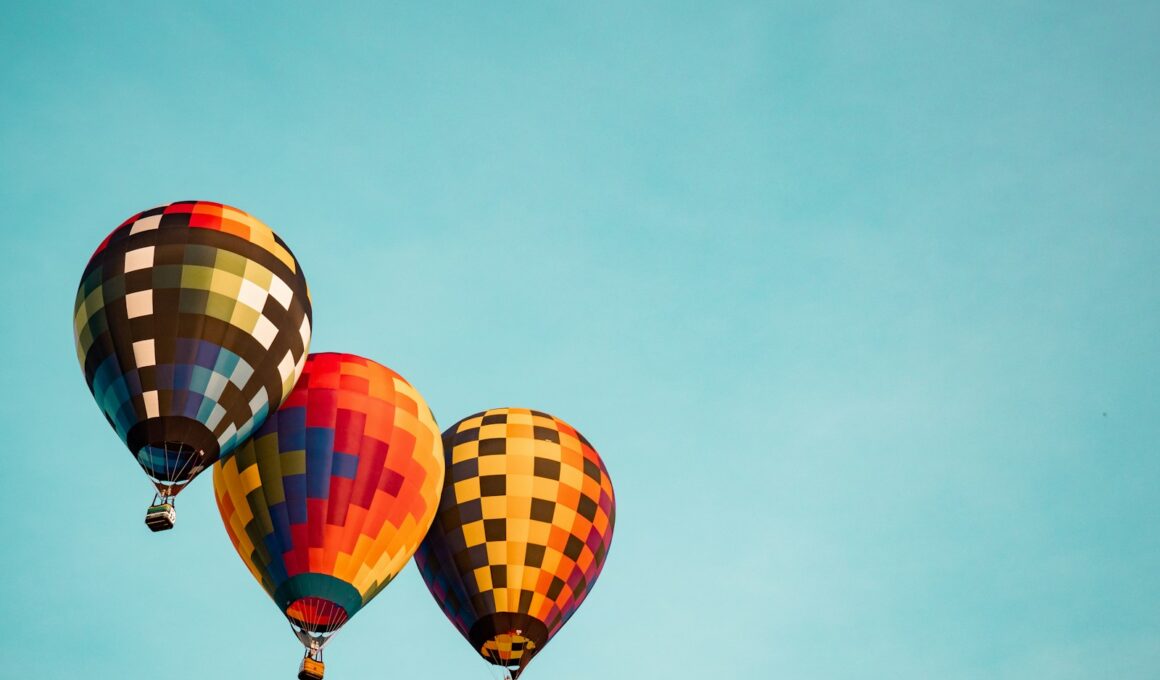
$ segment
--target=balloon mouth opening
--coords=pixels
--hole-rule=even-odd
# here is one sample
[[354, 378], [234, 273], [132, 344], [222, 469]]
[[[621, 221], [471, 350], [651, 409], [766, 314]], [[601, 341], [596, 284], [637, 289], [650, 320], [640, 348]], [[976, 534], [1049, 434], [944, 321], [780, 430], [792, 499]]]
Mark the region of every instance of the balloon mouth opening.
[[501, 633], [484, 643], [479, 652], [494, 665], [501, 666], [509, 670], [520, 670], [527, 662], [534, 653], [537, 644], [531, 639], [519, 634], [523, 631], [512, 631], [505, 633]]
[[325, 598], [313, 597], [304, 597], [294, 601], [286, 608], [285, 613], [292, 626], [308, 633], [323, 634], [335, 631], [349, 620], [349, 616], [343, 607]]
[[315, 597], [305, 597], [294, 601], [286, 608], [285, 614], [295, 635], [307, 650], [307, 657], [321, 662], [321, 653], [335, 634], [350, 617], [342, 607], [327, 599]]
[[493, 665], [504, 669], [511, 678], [516, 678], [527, 666], [530, 661], [546, 644], [550, 636], [547, 628], [543, 622], [526, 614], [511, 612], [502, 612], [481, 617], [470, 629], [468, 638], [483, 658]]
[[133, 426], [126, 435], [126, 444], [140, 465], [159, 487], [180, 486], [194, 478], [197, 474], [217, 460], [220, 450], [219, 444], [211, 430], [199, 421], [181, 416], [162, 416], [147, 419]]
[[164, 497], [173, 497], [187, 484], [212, 462], [206, 451], [185, 442], [161, 441], [144, 444], [136, 453], [137, 461], [152, 480], [160, 495]]

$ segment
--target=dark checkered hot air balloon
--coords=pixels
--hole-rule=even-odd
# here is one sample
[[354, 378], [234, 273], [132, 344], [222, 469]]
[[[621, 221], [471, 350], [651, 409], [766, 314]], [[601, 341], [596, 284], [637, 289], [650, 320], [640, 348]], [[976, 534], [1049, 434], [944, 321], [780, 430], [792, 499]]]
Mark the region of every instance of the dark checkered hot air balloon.
[[105, 417], [156, 486], [158, 497], [146, 521], [154, 531], [172, 527], [172, 498], [199, 473], [246, 438], [281, 403], [295, 383], [307, 354], [311, 329], [311, 305], [302, 269], [284, 242], [263, 223], [236, 208], [213, 202], [183, 201], [147, 210], [128, 219], [101, 243], [85, 269], [76, 297], [74, 320], [76, 346], [86, 382]]
[[287, 400], [250, 439], [214, 467], [215, 494], [225, 528], [244, 563], [280, 609], [307, 650], [299, 677], [314, 680], [322, 676], [321, 651], [332, 635], [395, 577], [416, 550], [436, 514], [445, 468], [438, 428], [422, 396], [398, 374], [372, 361], [348, 354], [310, 354], [301, 378]]
[[502, 408], [482, 412], [462, 420], [442, 433], [447, 473], [438, 514], [415, 557], [421, 576], [448, 618], [483, 658], [507, 670], [514, 679], [581, 605], [600, 573], [612, 538], [615, 515], [614, 493], [609, 476], [598, 453], [578, 431], [559, 419], [537, 410]]

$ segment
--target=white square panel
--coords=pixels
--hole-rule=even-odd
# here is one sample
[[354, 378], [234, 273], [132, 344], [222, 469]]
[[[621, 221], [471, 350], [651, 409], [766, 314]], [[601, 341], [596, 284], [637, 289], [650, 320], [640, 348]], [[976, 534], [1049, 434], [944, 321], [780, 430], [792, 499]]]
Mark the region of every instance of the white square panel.
[[146, 416], [150, 418], [154, 418], [159, 416], [159, 408], [158, 395], [157, 391], [147, 391], [142, 394], [146, 412]]
[[259, 317], [252, 336], [259, 341], [265, 349], [269, 349], [277, 334], [277, 327], [268, 319], [264, 315]]
[[230, 377], [230, 381], [234, 383], [239, 389], [243, 389], [253, 373], [253, 368], [244, 360], [239, 358], [238, 362]]
[[147, 339], [133, 343], [133, 348], [135, 363], [138, 368], [156, 365], [154, 339]]
[[162, 214], [158, 214], [145, 217], [137, 220], [131, 228], [130, 234], [136, 234], [145, 231], [157, 229], [161, 220]]
[[305, 349], [309, 347], [311, 336], [311, 327], [309, 317], [304, 317], [303, 321], [300, 327], [300, 333], [303, 342], [304, 354], [305, 356]]
[[129, 272], [151, 267], [154, 259], [154, 246], [147, 246], [126, 253], [124, 271]]
[[215, 430], [226, 413], [225, 409], [216, 403], [205, 425], [211, 430]]
[[224, 445], [238, 432], [235, 424], [231, 422], [222, 434], [218, 438], [219, 445]]
[[205, 396], [215, 402], [219, 400], [223, 391], [229, 380], [224, 376], [219, 373], [215, 372], [211, 376], [206, 386]]
[[263, 311], [268, 295], [267, 291], [248, 279], [243, 279], [238, 294], [238, 300], [244, 304], [259, 312]]
[[268, 409], [268, 396], [265, 387], [261, 387], [250, 401], [249, 404], [251, 414], [257, 414], [263, 404], [266, 404]]
[[145, 290], [131, 293], [126, 296], [126, 306], [128, 318], [134, 318], [151, 315], [153, 312], [153, 301], [152, 290]]
[[278, 366], [279, 373], [284, 383], [292, 376], [295, 366], [294, 358], [292, 352], [288, 351], [280, 362]]
[[284, 309], [288, 309], [293, 296], [293, 292], [290, 288], [282, 279], [273, 274], [269, 294], [273, 296]]

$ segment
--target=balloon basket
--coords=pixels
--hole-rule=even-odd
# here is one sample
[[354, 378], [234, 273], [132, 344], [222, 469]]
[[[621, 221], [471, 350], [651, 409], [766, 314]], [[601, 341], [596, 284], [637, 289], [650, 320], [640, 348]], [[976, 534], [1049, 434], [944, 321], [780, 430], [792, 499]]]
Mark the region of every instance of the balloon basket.
[[145, 518], [145, 524], [152, 532], [158, 532], [172, 529], [174, 526], [176, 515], [175, 509], [173, 503], [161, 503], [150, 506], [147, 510]]
[[320, 660], [306, 656], [299, 667], [298, 680], [322, 680], [325, 668], [325, 664]]

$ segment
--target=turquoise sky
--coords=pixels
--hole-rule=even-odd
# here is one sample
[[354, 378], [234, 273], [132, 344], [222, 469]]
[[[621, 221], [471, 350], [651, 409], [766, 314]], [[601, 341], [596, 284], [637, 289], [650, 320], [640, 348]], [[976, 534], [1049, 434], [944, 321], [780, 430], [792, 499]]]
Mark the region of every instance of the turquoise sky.
[[[1157, 3], [987, 2], [895, 2], [403, 4], [261, 3], [6, 3], [0, 23], [0, 233], [2, 302], [0, 420], [7, 437], [0, 481], [1, 675], [34, 678], [293, 678], [300, 649], [281, 616], [232, 552], [204, 477], [182, 495], [177, 531], [153, 536], [141, 523], [151, 489], [88, 395], [71, 344], [72, 297], [88, 256], [107, 232], [136, 211], [182, 198], [226, 201], [258, 216], [282, 235], [302, 261], [315, 301], [315, 349], [361, 353], [397, 369], [423, 392], [443, 427], [480, 409], [511, 404], [548, 410], [580, 428], [604, 456], [619, 495], [618, 525], [608, 563], [591, 597], [528, 671], [527, 680], [675, 678], [914, 679], [1143, 678], [1160, 676], [1160, 50]], [[488, 669], [442, 616], [411, 566], [330, 645], [327, 678], [488, 678]]]

